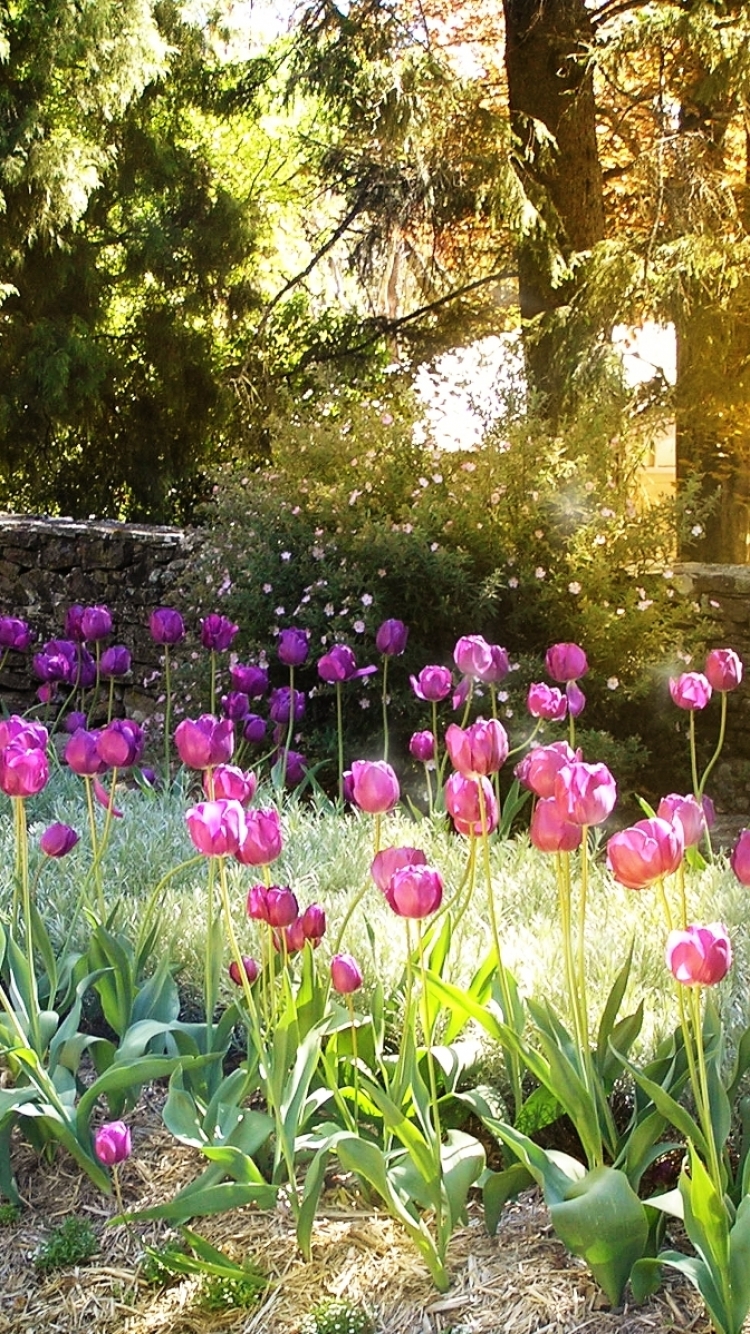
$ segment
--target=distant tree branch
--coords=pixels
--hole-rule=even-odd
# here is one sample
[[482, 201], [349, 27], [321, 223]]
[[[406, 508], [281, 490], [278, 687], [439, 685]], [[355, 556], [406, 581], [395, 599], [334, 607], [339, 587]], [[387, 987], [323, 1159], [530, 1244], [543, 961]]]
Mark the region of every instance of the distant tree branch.
[[286, 281], [282, 287], [268, 303], [258, 327], [258, 334], [263, 331], [272, 312], [287, 294], [306, 279], [328, 252], [332, 249], [364, 207], [364, 200], [363, 196], [358, 196], [349, 212], [342, 218], [332, 233], [324, 243], [314, 254], [304, 269]]

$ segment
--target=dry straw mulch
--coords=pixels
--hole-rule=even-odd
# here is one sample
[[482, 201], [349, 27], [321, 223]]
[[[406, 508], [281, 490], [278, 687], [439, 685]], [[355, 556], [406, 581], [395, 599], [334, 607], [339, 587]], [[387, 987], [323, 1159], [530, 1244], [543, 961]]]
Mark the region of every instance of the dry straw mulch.
[[[291, 1219], [281, 1210], [263, 1212], [250, 1208], [193, 1223], [195, 1230], [236, 1259], [252, 1258], [272, 1279], [266, 1296], [255, 1309], [206, 1312], [200, 1309], [200, 1281], [187, 1276], [160, 1290], [138, 1276], [140, 1242], [160, 1244], [167, 1230], [144, 1224], [134, 1236], [123, 1227], [107, 1228], [107, 1219], [116, 1211], [114, 1201], [101, 1196], [64, 1155], [51, 1165], [40, 1164], [26, 1147], [18, 1146], [17, 1175], [26, 1207], [19, 1223], [0, 1232], [0, 1334], [234, 1334], [296, 1334], [301, 1318], [321, 1301], [334, 1297], [367, 1305], [379, 1334], [608, 1334], [664, 1334], [665, 1330], [708, 1334], [710, 1327], [694, 1292], [669, 1276], [660, 1292], [641, 1307], [612, 1311], [580, 1262], [569, 1256], [551, 1231], [543, 1202], [532, 1192], [505, 1210], [496, 1238], [485, 1235], [479, 1210], [452, 1240], [449, 1258], [453, 1283], [446, 1294], [437, 1294], [411, 1244], [385, 1214], [357, 1204], [356, 1197], [334, 1190], [326, 1196], [315, 1228], [312, 1261], [306, 1265], [297, 1253]], [[134, 1155], [123, 1167], [121, 1181], [126, 1208], [144, 1208], [169, 1198], [201, 1169], [200, 1155], [175, 1143], [161, 1124], [156, 1096], [145, 1096], [132, 1118]], [[32, 1252], [53, 1226], [72, 1213], [91, 1219], [99, 1236], [101, 1250], [87, 1265], [38, 1277], [31, 1262]]]

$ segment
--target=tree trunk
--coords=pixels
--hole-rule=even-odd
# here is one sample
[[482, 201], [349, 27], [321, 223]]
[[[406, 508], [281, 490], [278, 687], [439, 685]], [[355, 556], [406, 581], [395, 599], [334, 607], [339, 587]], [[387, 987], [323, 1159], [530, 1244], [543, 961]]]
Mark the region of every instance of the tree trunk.
[[[530, 387], [539, 394], [554, 417], [565, 399], [565, 368], [560, 355], [560, 332], [553, 314], [575, 294], [575, 279], [555, 280], [561, 255], [566, 262], [577, 252], [585, 251], [604, 236], [602, 178], [596, 136], [596, 111], [590, 55], [592, 36], [589, 16], [583, 0], [503, 0], [506, 29], [505, 62], [508, 82], [511, 125], [519, 152], [517, 169], [525, 191], [541, 215], [545, 227], [519, 239], [519, 305], [526, 332], [526, 356]], [[555, 142], [546, 144], [535, 122], [540, 122]]]

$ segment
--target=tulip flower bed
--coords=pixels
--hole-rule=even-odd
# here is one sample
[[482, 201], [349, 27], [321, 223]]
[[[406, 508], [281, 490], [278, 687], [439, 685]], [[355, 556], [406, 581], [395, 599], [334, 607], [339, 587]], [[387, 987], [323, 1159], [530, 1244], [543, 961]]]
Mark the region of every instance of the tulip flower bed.
[[[211, 663], [209, 709], [172, 727], [168, 652], [185, 631], [179, 612], [161, 608], [150, 625], [165, 654], [165, 728], [151, 756], [140, 724], [113, 716], [113, 682], [128, 668], [125, 646], [102, 647], [113, 628], [106, 607], [72, 608], [66, 635], [34, 655], [41, 716], [0, 720], [0, 790], [8, 799], [0, 974], [0, 1193], [20, 1204], [13, 1152], [20, 1131], [42, 1160], [58, 1145], [98, 1189], [116, 1195], [120, 1218], [136, 1231], [160, 1222], [181, 1230], [189, 1253], [181, 1268], [243, 1282], [236, 1263], [197, 1236], [195, 1222], [246, 1206], [285, 1211], [301, 1257], [309, 1259], [324, 1191], [334, 1177], [394, 1220], [440, 1294], [451, 1287], [450, 1241], [480, 1200], [486, 1231], [496, 1233], [508, 1202], [533, 1185], [542, 1191], [556, 1237], [587, 1266], [609, 1304], [648, 1298], [672, 1268], [696, 1286], [717, 1334], [739, 1334], [750, 1305], [750, 1174], [743, 1095], [749, 1061], [743, 895], [750, 878], [750, 830], [741, 834], [728, 865], [712, 851], [709, 782], [725, 739], [727, 694], [742, 684], [742, 664], [731, 648], [711, 651], [704, 668], [672, 679], [670, 704], [687, 715], [693, 791], [669, 795], [629, 827], [602, 834], [618, 802], [615, 776], [575, 747], [588, 663], [580, 645], [553, 644], [529, 696], [526, 734], [510, 739], [498, 716], [498, 686], [512, 669], [507, 650], [470, 634], [457, 641], [453, 667], [428, 663], [411, 683], [427, 714], [409, 749], [424, 773], [424, 802], [407, 812], [389, 752], [387, 673], [406, 645], [407, 627], [393, 620], [380, 627], [384, 757], [346, 761], [341, 688], [361, 672], [348, 645], [334, 645], [318, 663], [319, 678], [336, 689], [337, 795], [325, 795], [295, 745], [305, 705], [294, 676], [309, 654], [307, 635], [292, 626], [280, 632], [277, 649], [289, 679], [269, 696], [270, 744], [249, 769], [245, 759], [268, 723], [249, 707], [268, 693], [268, 673], [257, 663], [221, 666], [238, 628], [218, 614], [204, 617], [201, 635]], [[130, 1119], [144, 1086], [164, 1087], [163, 1123], [175, 1141], [201, 1154], [200, 1170], [167, 1198], [128, 1213], [120, 1176], [133, 1151]], [[718, 742], [699, 770], [695, 718], [719, 696]], [[30, 648], [28, 626], [0, 617], [0, 641], [11, 652]], [[528, 834], [510, 832], [528, 805]], [[670, 1245], [674, 1218], [684, 1241]]]

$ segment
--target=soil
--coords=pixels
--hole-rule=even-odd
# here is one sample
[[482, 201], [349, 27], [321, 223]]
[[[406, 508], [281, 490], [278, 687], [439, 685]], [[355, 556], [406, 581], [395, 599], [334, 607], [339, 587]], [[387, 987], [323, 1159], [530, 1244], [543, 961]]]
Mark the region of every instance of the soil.
[[[332, 1178], [314, 1227], [312, 1260], [304, 1263], [297, 1250], [292, 1220], [284, 1207], [265, 1212], [249, 1207], [192, 1224], [195, 1230], [237, 1261], [252, 1260], [268, 1277], [268, 1287], [260, 1301], [245, 1309], [205, 1310], [201, 1279], [181, 1276], [167, 1286], [146, 1282], [141, 1265], [145, 1245], [160, 1246], [173, 1235], [164, 1224], [107, 1225], [118, 1210], [114, 1199], [103, 1196], [62, 1152], [52, 1163], [42, 1162], [26, 1144], [14, 1146], [14, 1164], [24, 1206], [19, 1222], [0, 1230], [0, 1334], [244, 1334], [298, 1334], [303, 1317], [326, 1299], [338, 1298], [369, 1311], [377, 1334], [624, 1334], [652, 1334], [683, 1330], [709, 1334], [710, 1327], [697, 1294], [678, 1277], [667, 1274], [661, 1291], [638, 1308], [627, 1303], [613, 1311], [581, 1262], [568, 1254], [554, 1235], [542, 1199], [530, 1191], [505, 1208], [496, 1237], [486, 1235], [479, 1203], [470, 1205], [468, 1224], [455, 1232], [448, 1255], [452, 1283], [447, 1293], [438, 1294], [412, 1244], [388, 1216], [361, 1199], [350, 1181]], [[205, 1166], [198, 1152], [180, 1145], [165, 1130], [160, 1117], [161, 1092], [151, 1089], [128, 1118], [133, 1132], [133, 1154], [120, 1170], [125, 1209], [143, 1209], [170, 1198]], [[33, 1264], [34, 1251], [56, 1225], [71, 1214], [91, 1220], [100, 1249], [87, 1264], [38, 1275]]]

